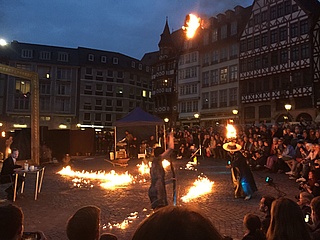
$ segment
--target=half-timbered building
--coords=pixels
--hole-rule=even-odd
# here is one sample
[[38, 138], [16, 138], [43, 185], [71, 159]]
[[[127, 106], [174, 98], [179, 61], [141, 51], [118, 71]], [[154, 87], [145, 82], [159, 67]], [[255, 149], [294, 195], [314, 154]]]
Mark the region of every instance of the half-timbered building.
[[[244, 123], [271, 122], [313, 120], [316, 114], [314, 97], [316, 92], [319, 99], [319, 90], [315, 88], [315, 84], [319, 79], [319, 37], [316, 39], [315, 35], [319, 35], [319, 20], [317, 19], [320, 11], [319, 2], [316, 0], [254, 0], [251, 15], [243, 32], [240, 39], [240, 93], [243, 112], [242, 116]], [[289, 113], [284, 106], [289, 103], [292, 107]]]

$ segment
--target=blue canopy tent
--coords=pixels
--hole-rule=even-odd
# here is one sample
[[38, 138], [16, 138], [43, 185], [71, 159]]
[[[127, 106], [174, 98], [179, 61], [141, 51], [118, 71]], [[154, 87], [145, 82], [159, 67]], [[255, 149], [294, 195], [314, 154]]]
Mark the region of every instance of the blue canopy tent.
[[144, 111], [144, 110], [139, 107], [137, 107], [129, 113], [124, 117], [115, 122], [115, 131], [114, 129], [115, 137], [114, 135], [115, 142], [115, 146], [119, 141], [125, 137], [125, 131], [129, 132], [138, 139], [139, 143], [144, 140], [149, 140], [150, 136], [153, 135], [158, 139], [158, 126], [164, 125], [164, 121], [161, 119]]

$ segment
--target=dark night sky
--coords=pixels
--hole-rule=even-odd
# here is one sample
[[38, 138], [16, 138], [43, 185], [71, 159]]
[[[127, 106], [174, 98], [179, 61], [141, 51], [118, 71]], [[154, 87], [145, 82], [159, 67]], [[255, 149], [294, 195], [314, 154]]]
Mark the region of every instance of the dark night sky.
[[184, 24], [185, 16], [190, 13], [196, 13], [205, 19], [233, 8], [238, 5], [245, 7], [253, 3], [253, 0], [144, 0], [0, 0], [0, 38], [4, 38], [8, 42], [15, 40], [22, 42], [76, 48], [79, 46], [117, 52], [139, 59], [146, 53], [158, 50], [158, 44], [167, 16], [171, 30], [177, 30]]

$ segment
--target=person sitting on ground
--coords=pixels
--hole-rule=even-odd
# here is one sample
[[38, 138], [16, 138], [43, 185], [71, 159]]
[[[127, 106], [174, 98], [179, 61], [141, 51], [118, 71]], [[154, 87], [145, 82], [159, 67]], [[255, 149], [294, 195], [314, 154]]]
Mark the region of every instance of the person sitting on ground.
[[187, 207], [177, 206], [166, 206], [156, 211], [149, 217], [144, 220], [138, 227], [133, 235], [132, 240], [195, 240], [193, 239], [202, 240], [222, 240], [223, 238], [219, 232], [209, 219], [196, 210]]
[[314, 239], [320, 239], [320, 196], [313, 198], [310, 204], [311, 208], [311, 217], [313, 224], [311, 230], [311, 235], [313, 238]]
[[99, 230], [100, 220], [100, 210], [98, 207], [94, 206], [85, 206], [76, 211], [74, 215], [70, 217], [67, 223], [67, 229], [66, 227], [67, 236], [69, 240], [95, 240], [99, 239], [99, 234], [100, 234]]
[[311, 201], [312, 200], [314, 196], [310, 193], [304, 191], [299, 193], [299, 199], [297, 203], [300, 207], [302, 211], [305, 221], [306, 222], [309, 224], [311, 224], [312, 223], [311, 218], [311, 209], [310, 205]]
[[305, 222], [302, 212], [297, 203], [292, 200], [288, 198], [283, 197], [276, 200], [272, 203], [271, 212], [271, 219], [269, 228], [266, 235], [268, 240], [312, 240], [306, 223]]
[[256, 215], [252, 214], [248, 213], [250, 214], [246, 214], [244, 217], [243, 223], [246, 229], [247, 229], [246, 233], [242, 239], [243, 240], [264, 240], [266, 239], [265, 235], [261, 229], [261, 223], [260, 218]]
[[267, 195], [264, 196], [262, 196], [262, 197], [259, 204], [259, 210], [264, 213], [265, 213], [265, 217], [261, 222], [262, 227], [262, 231], [266, 234], [267, 231], [269, 227], [271, 218], [271, 212], [270, 214], [272, 202], [276, 199], [275, 198], [271, 196]]
[[315, 170], [311, 170], [309, 173], [308, 181], [300, 183], [300, 185], [303, 191], [305, 191], [313, 195], [314, 197], [319, 196], [320, 196], [320, 169], [313, 169]]
[[301, 163], [303, 163], [302, 172], [302, 177], [296, 180], [298, 182], [303, 182], [307, 181], [309, 172], [314, 168], [315, 164], [315, 162], [313, 162], [317, 159], [320, 149], [320, 148], [318, 144], [311, 144], [311, 145], [308, 143], [305, 145], [309, 147], [306, 149], [311, 148], [311, 150], [307, 156], [307, 157], [304, 158]]

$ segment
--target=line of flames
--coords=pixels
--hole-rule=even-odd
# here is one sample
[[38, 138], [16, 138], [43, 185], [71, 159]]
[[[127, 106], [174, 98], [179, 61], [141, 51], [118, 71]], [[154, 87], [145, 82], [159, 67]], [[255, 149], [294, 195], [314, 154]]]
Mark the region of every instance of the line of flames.
[[65, 167], [57, 173], [63, 176], [73, 177], [77, 179], [85, 179], [98, 180], [102, 181], [100, 184], [100, 186], [107, 189], [114, 188], [118, 186], [128, 185], [128, 184], [132, 183], [133, 179], [133, 178], [127, 171], [123, 174], [118, 174], [113, 170], [111, 170], [108, 174], [104, 171], [89, 172], [87, 171], [76, 171], [72, 170], [70, 166], [66, 166], [68, 167]]

